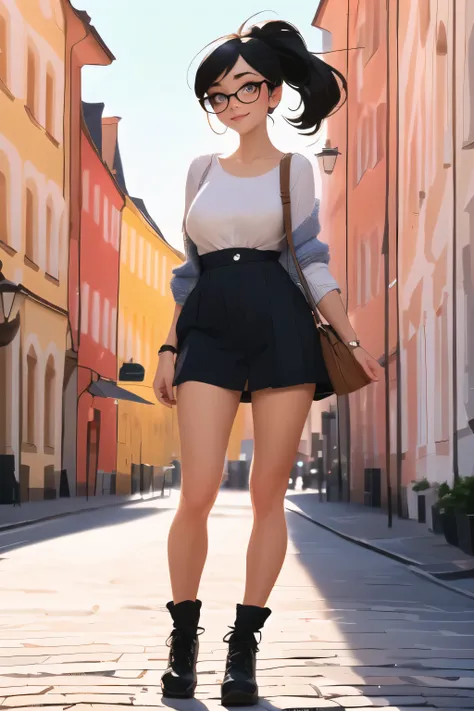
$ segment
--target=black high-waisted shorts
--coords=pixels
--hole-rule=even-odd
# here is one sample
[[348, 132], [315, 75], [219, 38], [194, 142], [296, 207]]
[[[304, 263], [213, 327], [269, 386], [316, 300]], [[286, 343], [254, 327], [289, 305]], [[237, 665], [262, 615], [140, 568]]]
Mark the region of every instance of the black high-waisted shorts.
[[320, 341], [309, 306], [303, 294], [279, 262], [280, 252], [246, 248], [228, 248], [209, 253], [200, 257], [201, 273], [197, 284], [186, 299], [176, 325], [178, 353], [173, 386], [190, 380], [204, 382], [232, 390], [242, 391], [241, 402], [251, 402], [251, 392], [267, 388], [280, 388], [306, 383], [315, 383], [315, 399], [319, 399], [323, 393], [331, 392], [330, 382], [322, 355]]

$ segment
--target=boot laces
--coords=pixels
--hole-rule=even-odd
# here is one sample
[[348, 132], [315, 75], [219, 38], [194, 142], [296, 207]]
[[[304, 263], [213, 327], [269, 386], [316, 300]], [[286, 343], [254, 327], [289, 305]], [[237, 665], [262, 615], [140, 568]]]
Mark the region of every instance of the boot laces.
[[230, 631], [224, 636], [223, 641], [229, 643], [229, 649], [227, 657], [230, 663], [238, 662], [248, 664], [250, 660], [248, 653], [249, 648], [254, 653], [259, 651], [258, 643], [261, 642], [262, 634], [260, 630], [256, 630], [260, 637], [257, 644], [254, 634], [254, 632], [250, 630], [238, 630], [234, 627], [230, 627]]
[[187, 666], [192, 664], [194, 653], [194, 644], [197, 636], [201, 635], [205, 631], [203, 627], [198, 627], [194, 630], [190, 631], [185, 629], [173, 628], [166, 642], [166, 646], [170, 647], [170, 660], [171, 664], [183, 665]]

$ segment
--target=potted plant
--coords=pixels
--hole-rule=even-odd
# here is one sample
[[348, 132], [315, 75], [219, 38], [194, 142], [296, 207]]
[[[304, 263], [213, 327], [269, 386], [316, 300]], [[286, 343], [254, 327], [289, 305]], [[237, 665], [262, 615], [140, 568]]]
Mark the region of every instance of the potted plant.
[[438, 499], [437, 506], [441, 519], [442, 530], [446, 540], [450, 544], [456, 546], [458, 545], [458, 535], [456, 515], [457, 499], [456, 494], [453, 489]]
[[469, 555], [474, 555], [474, 476], [468, 476], [460, 479], [454, 487], [456, 494], [457, 505], [456, 506], [456, 519], [458, 539], [458, 544], [461, 550]]
[[431, 524], [430, 528], [434, 534], [443, 534], [442, 519], [439, 506], [439, 502], [441, 498], [442, 498], [451, 492], [451, 489], [447, 482], [442, 482], [437, 488], [436, 492], [438, 497], [436, 502], [431, 505]]
[[407, 498], [408, 518], [417, 520], [418, 516], [418, 495], [414, 488], [418, 482], [412, 480], [406, 489]]
[[426, 492], [430, 490], [431, 486], [428, 480], [424, 476], [424, 478], [420, 480], [415, 482], [412, 487], [412, 491], [417, 494], [417, 516], [418, 522], [422, 523], [426, 523]]

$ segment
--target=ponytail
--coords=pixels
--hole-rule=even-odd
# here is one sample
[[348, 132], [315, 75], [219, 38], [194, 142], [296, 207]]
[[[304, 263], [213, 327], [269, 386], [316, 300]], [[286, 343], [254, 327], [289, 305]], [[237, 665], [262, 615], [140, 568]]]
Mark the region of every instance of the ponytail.
[[198, 99], [202, 99], [212, 84], [222, 74], [226, 75], [232, 68], [240, 55], [251, 66], [277, 87], [284, 82], [298, 93], [301, 99], [296, 111], [304, 107], [299, 117], [284, 119], [300, 130], [305, 131], [305, 135], [313, 135], [318, 132], [324, 119], [328, 117], [341, 101], [341, 89], [337, 79], [339, 78], [345, 93], [345, 100], [347, 96], [347, 82], [340, 72], [309, 51], [303, 38], [297, 29], [289, 23], [282, 21], [269, 21], [260, 26], [254, 25], [247, 31], [243, 31], [244, 24], [240, 27], [238, 32], [225, 37], [223, 42], [204, 59], [197, 70], [194, 89]]

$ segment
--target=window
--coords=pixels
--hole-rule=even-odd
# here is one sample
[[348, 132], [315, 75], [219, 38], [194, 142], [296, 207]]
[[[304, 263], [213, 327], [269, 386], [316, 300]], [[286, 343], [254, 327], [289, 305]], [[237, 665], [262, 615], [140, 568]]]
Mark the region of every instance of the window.
[[419, 24], [420, 40], [423, 47], [425, 46], [429, 29], [430, 24], [431, 14], [430, 8], [431, 0], [418, 0], [419, 18]]
[[46, 118], [45, 127], [47, 132], [52, 136], [54, 136], [54, 119], [55, 97], [55, 86], [54, 71], [50, 65], [48, 65], [46, 76]]
[[149, 355], [148, 350], [149, 346], [148, 339], [147, 322], [145, 316], [143, 316], [142, 324], [143, 348], [143, 356], [144, 362], [143, 364], [145, 368], [148, 368], [148, 361]]
[[435, 337], [436, 350], [435, 359], [435, 403], [436, 403], [434, 415], [435, 423], [435, 441], [438, 442], [449, 440], [449, 408], [447, 404], [448, 397], [447, 386], [449, 382], [449, 367], [448, 358], [449, 346], [448, 323], [447, 315], [448, 309], [448, 297], [445, 293], [444, 302], [436, 314]]
[[386, 103], [382, 103], [377, 106], [376, 119], [376, 126], [377, 138], [376, 142], [377, 148], [377, 163], [384, 158], [385, 152], [386, 126]]
[[417, 425], [417, 434], [418, 432], [417, 442], [418, 446], [423, 446], [427, 444], [427, 405], [426, 356], [425, 329], [422, 325], [417, 333]]
[[110, 331], [110, 343], [109, 347], [111, 352], [115, 355], [117, 348], [117, 308], [111, 308]]
[[92, 323], [91, 333], [93, 340], [97, 343], [99, 343], [100, 333], [100, 295], [98, 291], [94, 291], [92, 301], [92, 315], [91, 313]]
[[151, 284], [151, 278], [152, 254], [151, 245], [147, 242], [146, 249], [146, 284], [150, 286]]
[[25, 220], [25, 254], [30, 260], [34, 261], [34, 239], [35, 217], [35, 196], [31, 188], [27, 186], [26, 191]]
[[53, 212], [52, 207], [50, 202], [48, 200], [46, 207], [46, 267], [45, 271], [49, 274], [52, 274], [53, 270], [52, 265], [52, 258], [53, 256], [52, 251], [53, 247], [52, 240], [53, 218]]
[[36, 104], [36, 87], [37, 83], [36, 60], [35, 53], [31, 46], [28, 47], [27, 64], [27, 101], [26, 103], [27, 107], [33, 116], [35, 116]]
[[90, 170], [84, 170], [83, 173], [82, 198], [82, 206], [85, 212], [89, 212], [90, 208]]
[[31, 445], [36, 445], [36, 436], [35, 429], [36, 415], [35, 411], [36, 407], [36, 389], [37, 367], [37, 356], [32, 345], [27, 355], [27, 397], [26, 420], [26, 442]]
[[6, 244], [9, 244], [8, 215], [9, 209], [7, 178], [4, 172], [0, 168], [0, 240]]
[[120, 249], [121, 251], [121, 261], [124, 265], [127, 263], [128, 237], [128, 229], [126, 223], [122, 223], [122, 232]]
[[115, 206], [111, 205], [111, 243], [117, 251], [119, 250], [120, 242], [119, 238], [120, 230], [120, 213]]
[[167, 275], [167, 259], [166, 255], [162, 255], [162, 271], [161, 292], [161, 296], [165, 296], [166, 283]]
[[447, 40], [446, 24], [441, 20], [438, 25], [438, 29], [436, 46], [436, 50], [437, 54], [442, 56], [447, 54], [448, 49]]
[[103, 207], [103, 237], [105, 242], [109, 242], [109, 204], [107, 196], [104, 196]]
[[133, 325], [131, 321], [129, 321], [127, 327], [127, 331], [126, 354], [126, 360], [129, 361], [133, 356]]
[[0, 14], [0, 80], [6, 85], [8, 85], [8, 31], [7, 22], [4, 16]]
[[54, 360], [52, 356], [49, 356], [46, 367], [45, 374], [44, 407], [44, 447], [54, 448], [54, 425], [55, 403], [55, 392], [56, 374], [54, 366]]
[[154, 257], [154, 287], [157, 291], [159, 287], [159, 255], [158, 251], [156, 251]]
[[109, 339], [110, 333], [109, 328], [110, 308], [110, 304], [108, 299], [104, 299], [103, 306], [102, 332], [102, 344], [106, 350], [109, 348]]
[[466, 61], [465, 66], [464, 89], [464, 148], [474, 148], [474, 9], [469, 5], [469, 11], [472, 15], [472, 19], [470, 23], [470, 30], [469, 37], [466, 42]]
[[99, 225], [100, 221], [100, 186], [95, 184], [94, 189], [94, 220], [97, 225]]
[[136, 260], [136, 231], [133, 227], [130, 232], [130, 269], [133, 274], [135, 272]]
[[87, 335], [89, 327], [89, 300], [90, 288], [88, 283], [83, 283], [81, 290], [81, 333]]
[[143, 279], [144, 267], [144, 238], [140, 236], [139, 240], [139, 244], [138, 265], [138, 277], [139, 279]]

